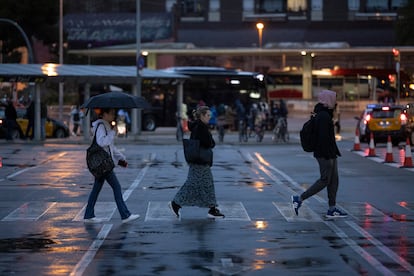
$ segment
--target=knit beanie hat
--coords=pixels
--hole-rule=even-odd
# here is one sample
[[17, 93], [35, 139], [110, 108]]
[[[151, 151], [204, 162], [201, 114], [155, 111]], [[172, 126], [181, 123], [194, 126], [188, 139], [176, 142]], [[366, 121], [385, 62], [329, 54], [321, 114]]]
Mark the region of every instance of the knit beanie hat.
[[336, 102], [336, 92], [329, 90], [322, 90], [318, 95], [318, 102], [322, 104], [330, 109], [334, 109]]

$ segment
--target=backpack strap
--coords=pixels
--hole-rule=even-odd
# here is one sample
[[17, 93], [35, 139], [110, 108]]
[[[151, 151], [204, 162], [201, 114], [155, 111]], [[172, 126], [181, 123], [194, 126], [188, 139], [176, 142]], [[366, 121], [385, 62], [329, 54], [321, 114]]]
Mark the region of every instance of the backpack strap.
[[[93, 140], [94, 141], [92, 142], [97, 144], [96, 140], [96, 136], [97, 130], [99, 126], [99, 125], [103, 125], [103, 123], [98, 123], [97, 127], [96, 127], [94, 136]], [[109, 152], [111, 156], [112, 159], [112, 156], [110, 146], [108, 146]], [[107, 135], [107, 131], [105, 125], [104, 128]]]

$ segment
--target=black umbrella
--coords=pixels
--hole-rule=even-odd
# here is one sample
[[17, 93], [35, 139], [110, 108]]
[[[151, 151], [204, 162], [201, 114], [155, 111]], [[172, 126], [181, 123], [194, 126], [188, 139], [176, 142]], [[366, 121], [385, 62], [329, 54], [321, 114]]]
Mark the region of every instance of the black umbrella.
[[123, 92], [108, 92], [98, 95], [94, 96], [88, 99], [81, 107], [88, 108], [138, 108], [142, 109], [152, 107], [143, 97], [134, 96]]

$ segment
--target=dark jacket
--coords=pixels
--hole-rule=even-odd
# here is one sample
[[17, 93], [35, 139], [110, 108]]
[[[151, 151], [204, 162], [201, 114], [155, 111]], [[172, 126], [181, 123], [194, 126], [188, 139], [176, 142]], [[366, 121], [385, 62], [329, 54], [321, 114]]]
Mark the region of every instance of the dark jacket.
[[15, 108], [12, 102], [9, 102], [6, 107], [5, 110], [5, 116], [7, 120], [11, 120], [15, 121], [17, 118], [17, 113]]
[[333, 159], [341, 155], [337, 146], [335, 136], [333, 120], [333, 110], [326, 107], [319, 103], [315, 106], [314, 111], [316, 114], [316, 127], [317, 141], [316, 148], [314, 152], [314, 157], [317, 158]]
[[204, 147], [205, 148], [214, 148], [215, 146], [215, 142], [209, 130], [208, 126], [201, 121], [201, 120], [198, 119], [192, 122], [189, 122], [189, 129], [191, 132], [190, 138], [200, 140], [200, 146]]

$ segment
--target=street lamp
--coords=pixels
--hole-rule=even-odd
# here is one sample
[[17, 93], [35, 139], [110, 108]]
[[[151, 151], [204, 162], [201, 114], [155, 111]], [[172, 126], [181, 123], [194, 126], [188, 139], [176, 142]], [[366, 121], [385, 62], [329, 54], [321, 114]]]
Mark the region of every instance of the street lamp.
[[394, 48], [392, 50], [394, 58], [396, 68], [397, 78], [397, 84], [396, 82], [397, 90], [397, 104], [401, 103], [400, 102], [400, 52], [398, 49]]
[[[59, 64], [62, 65], [63, 63], [63, 0], [59, 0]], [[59, 100], [59, 112], [58, 116], [59, 120], [63, 120], [63, 100], [64, 86], [63, 82], [59, 82], [59, 96], [58, 94]]]
[[0, 18], [0, 22], [8, 23], [16, 27], [21, 34], [22, 35], [27, 47], [28, 53], [28, 63], [33, 63], [34, 61], [33, 51], [31, 45], [31, 44], [26, 34], [22, 28], [14, 21], [9, 19], [4, 18]]
[[262, 48], [262, 33], [264, 28], [264, 24], [260, 22], [256, 24], [256, 27], [258, 31], [259, 39], [259, 48]]

